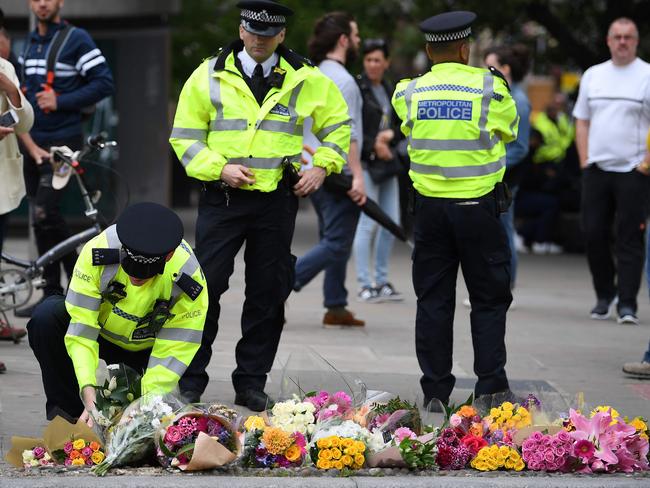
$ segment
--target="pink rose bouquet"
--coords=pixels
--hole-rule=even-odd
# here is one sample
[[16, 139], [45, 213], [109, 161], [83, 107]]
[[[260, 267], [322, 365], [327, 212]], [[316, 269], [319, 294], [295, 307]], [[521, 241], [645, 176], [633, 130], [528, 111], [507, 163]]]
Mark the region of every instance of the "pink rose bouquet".
[[524, 441], [522, 445], [522, 455], [523, 459], [530, 470], [554, 472], [557, 471], [568, 471], [570, 467], [574, 449], [574, 442], [572, 438], [566, 431], [563, 430], [554, 435], [543, 434], [539, 431], [535, 432]]

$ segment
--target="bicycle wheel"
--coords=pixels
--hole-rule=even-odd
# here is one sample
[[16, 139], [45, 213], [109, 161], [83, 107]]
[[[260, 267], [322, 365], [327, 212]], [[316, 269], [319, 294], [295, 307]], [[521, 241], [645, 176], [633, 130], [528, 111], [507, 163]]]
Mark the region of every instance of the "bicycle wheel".
[[33, 292], [33, 286], [31, 281], [25, 273], [18, 269], [5, 269], [0, 272], [0, 310], [3, 311], [17, 308], [29, 302]]

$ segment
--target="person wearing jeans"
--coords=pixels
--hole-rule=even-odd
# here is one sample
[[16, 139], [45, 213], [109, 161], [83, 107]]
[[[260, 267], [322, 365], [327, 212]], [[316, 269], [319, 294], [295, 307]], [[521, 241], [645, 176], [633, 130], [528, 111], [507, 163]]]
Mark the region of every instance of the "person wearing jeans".
[[[379, 204], [391, 219], [399, 224], [400, 216], [398, 175], [401, 170], [401, 163], [397, 160], [394, 148], [399, 133], [399, 121], [390, 103], [393, 86], [383, 77], [390, 64], [388, 47], [384, 39], [367, 39], [363, 45], [363, 57], [364, 73], [356, 78], [363, 98], [363, 148], [361, 158], [367, 196]], [[394, 235], [363, 213], [357, 227], [353, 248], [359, 289], [357, 301], [375, 303], [388, 300], [397, 301], [404, 299], [401, 293], [395, 290], [388, 280], [389, 261], [394, 241]], [[371, 260], [374, 265], [374, 284], [370, 268]], [[374, 250], [374, 261], [371, 256], [373, 249], [373, 234], [375, 235]]]

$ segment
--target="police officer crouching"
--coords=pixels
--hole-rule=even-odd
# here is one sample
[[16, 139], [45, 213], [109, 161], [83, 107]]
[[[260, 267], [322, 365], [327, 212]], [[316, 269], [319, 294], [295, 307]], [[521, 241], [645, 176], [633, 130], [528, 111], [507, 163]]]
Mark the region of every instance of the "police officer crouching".
[[475, 388], [475, 396], [510, 391], [505, 369], [506, 351], [504, 339], [506, 314], [512, 299], [510, 291], [510, 253], [505, 231], [498, 216], [507, 209], [506, 189], [501, 182], [505, 169], [505, 144], [517, 138], [518, 115], [507, 84], [497, 71], [466, 66], [469, 60], [471, 25], [477, 16], [470, 12], [456, 11], [433, 16], [419, 25], [427, 40], [426, 51], [434, 65], [429, 72], [417, 78], [400, 82], [396, 88], [392, 103], [403, 122], [401, 127], [409, 142], [408, 151], [411, 160], [409, 174], [415, 190], [415, 207], [413, 269], [414, 288], [418, 299], [416, 322], [416, 352], [423, 374], [421, 381], [426, 404], [435, 399], [447, 404], [456, 381], [452, 372], [453, 328], [457, 271], [460, 263], [469, 292], [472, 308], [470, 319], [474, 352], [474, 371], [478, 378]]
[[158, 204], [145, 202], [133, 205], [124, 211], [116, 223], [85, 244], [76, 263], [66, 296], [50, 296], [38, 306], [28, 324], [29, 342], [40, 365], [46, 397], [46, 415], [49, 420], [59, 414], [72, 418], [80, 417], [92, 425], [87, 412], [94, 408], [96, 377], [99, 357], [110, 363], [124, 363], [142, 373], [142, 395], [151, 392], [165, 393], [174, 389], [200, 346], [208, 299], [205, 281], [197, 259], [183, 237], [183, 224], [174, 212]]

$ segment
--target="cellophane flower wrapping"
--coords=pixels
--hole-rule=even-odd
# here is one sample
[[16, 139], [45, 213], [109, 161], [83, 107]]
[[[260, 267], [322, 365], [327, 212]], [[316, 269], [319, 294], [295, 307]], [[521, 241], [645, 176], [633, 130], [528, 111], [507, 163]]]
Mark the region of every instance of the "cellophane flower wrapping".
[[95, 408], [90, 413], [94, 421], [94, 429], [103, 440], [107, 440], [109, 428], [117, 424], [123, 412], [130, 404], [141, 396], [141, 379], [142, 375], [126, 364], [107, 364], [106, 373], [106, 378], [101, 386], [95, 386], [96, 394]]
[[236, 460], [241, 450], [241, 445], [238, 429], [240, 418], [234, 411], [224, 406], [210, 405], [191, 405], [184, 408], [160, 427], [155, 436], [156, 452], [159, 463], [164, 467], [175, 467], [183, 471], [194, 471], [217, 468], [226, 465]]
[[108, 470], [114, 467], [126, 464], [133, 465], [153, 455], [154, 451], [154, 440], [155, 434], [165, 422], [169, 422], [173, 414], [183, 405], [175, 394], [164, 394], [150, 393], [135, 401], [125, 409], [117, 424], [112, 425], [108, 430], [109, 435], [106, 445], [106, 457], [102, 463], [92, 468], [99, 477], [105, 475]]

